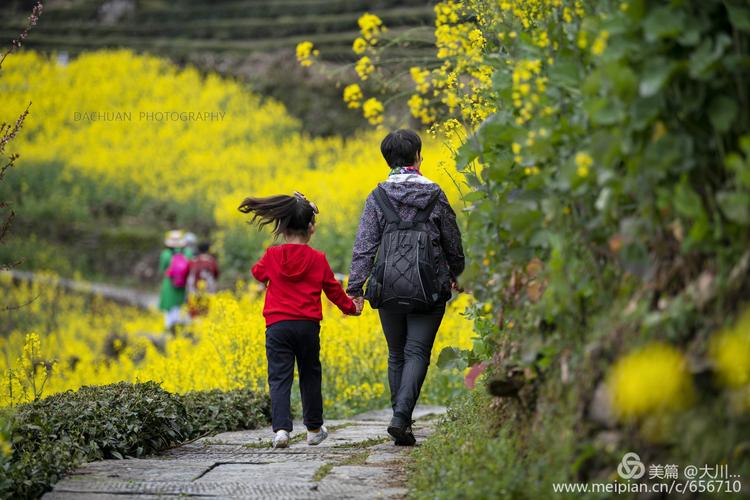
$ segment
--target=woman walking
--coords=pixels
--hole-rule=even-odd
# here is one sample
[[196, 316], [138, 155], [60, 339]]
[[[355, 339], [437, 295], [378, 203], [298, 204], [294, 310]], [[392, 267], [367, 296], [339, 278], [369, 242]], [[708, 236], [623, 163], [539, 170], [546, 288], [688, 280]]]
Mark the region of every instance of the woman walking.
[[445, 311], [445, 304], [451, 296], [451, 289], [458, 289], [457, 278], [464, 269], [464, 259], [460, 231], [456, 222], [456, 216], [441, 188], [421, 174], [421, 138], [411, 130], [400, 129], [388, 134], [381, 143], [381, 151], [391, 170], [389, 176], [367, 197], [355, 241], [347, 293], [361, 304], [366, 297], [373, 308], [378, 308], [381, 323], [388, 346], [388, 374], [393, 416], [388, 431], [397, 445], [415, 445], [415, 439], [411, 428], [413, 411], [426, 375], [435, 338]]
[[184, 232], [177, 230], [167, 232], [164, 243], [165, 247], [160, 254], [158, 272], [163, 277], [159, 297], [159, 309], [164, 312], [166, 330], [174, 334], [176, 326], [180, 321], [181, 308], [186, 299], [186, 283], [189, 270], [189, 260], [192, 256], [189, 249], [185, 248]]

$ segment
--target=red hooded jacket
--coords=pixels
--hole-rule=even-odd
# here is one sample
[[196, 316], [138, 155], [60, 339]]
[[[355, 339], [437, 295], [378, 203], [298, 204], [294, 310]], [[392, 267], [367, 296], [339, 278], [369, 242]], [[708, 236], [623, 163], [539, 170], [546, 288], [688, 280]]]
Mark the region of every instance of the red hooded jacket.
[[284, 244], [268, 248], [264, 255], [253, 267], [251, 272], [257, 280], [267, 284], [267, 289], [263, 314], [268, 326], [283, 320], [309, 320], [318, 321], [322, 320], [321, 292], [324, 291], [329, 300], [335, 304], [345, 314], [356, 314], [356, 305], [346, 294], [340, 283], [336, 280], [324, 253], [316, 250], [305, 244]]

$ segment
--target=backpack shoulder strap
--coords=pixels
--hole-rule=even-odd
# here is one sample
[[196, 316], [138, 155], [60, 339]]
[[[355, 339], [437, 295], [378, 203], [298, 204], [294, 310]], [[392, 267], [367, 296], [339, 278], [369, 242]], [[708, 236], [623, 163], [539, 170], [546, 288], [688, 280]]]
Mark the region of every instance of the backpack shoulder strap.
[[420, 210], [416, 215], [413, 222], [422, 223], [427, 221], [433, 210], [439, 198], [439, 195], [433, 198], [424, 209]]
[[374, 199], [383, 212], [387, 222], [390, 223], [400, 223], [402, 220], [394, 208], [384, 189], [380, 185], [373, 191]]

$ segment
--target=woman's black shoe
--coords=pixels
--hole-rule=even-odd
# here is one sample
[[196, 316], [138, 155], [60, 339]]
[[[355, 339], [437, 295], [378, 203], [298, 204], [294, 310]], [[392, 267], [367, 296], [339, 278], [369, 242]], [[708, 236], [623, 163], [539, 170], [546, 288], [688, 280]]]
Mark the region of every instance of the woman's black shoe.
[[402, 425], [398, 420], [394, 418], [386, 431], [394, 438], [395, 445], [400, 446], [414, 446], [416, 442], [415, 436], [412, 431], [411, 425]]

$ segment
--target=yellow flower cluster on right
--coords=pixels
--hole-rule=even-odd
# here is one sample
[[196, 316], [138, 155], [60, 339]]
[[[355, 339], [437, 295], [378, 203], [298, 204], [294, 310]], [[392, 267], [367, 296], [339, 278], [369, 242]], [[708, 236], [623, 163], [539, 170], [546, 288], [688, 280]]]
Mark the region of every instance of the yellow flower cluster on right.
[[515, 107], [518, 113], [516, 120], [516, 125], [523, 125], [531, 119], [534, 111], [538, 105], [540, 101], [539, 93], [545, 92], [546, 84], [546, 77], [540, 76], [541, 70], [541, 61], [537, 59], [530, 60], [522, 59], [516, 62], [512, 75], [513, 91], [512, 96]]
[[712, 337], [709, 350], [709, 356], [715, 367], [718, 380], [724, 385], [734, 389], [750, 385], [750, 310], [746, 310], [733, 327], [722, 330]]
[[694, 401], [694, 387], [685, 356], [674, 347], [661, 343], [652, 343], [631, 353], [616, 361], [610, 372], [607, 382], [611, 394], [614, 411], [620, 419], [629, 420], [655, 414], [667, 413], [687, 408]]

